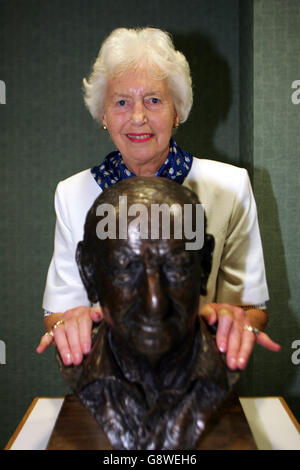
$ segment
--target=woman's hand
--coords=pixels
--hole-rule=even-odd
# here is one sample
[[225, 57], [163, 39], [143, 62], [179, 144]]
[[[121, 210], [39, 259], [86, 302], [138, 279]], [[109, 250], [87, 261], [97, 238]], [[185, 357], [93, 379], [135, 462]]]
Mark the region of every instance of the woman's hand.
[[68, 310], [64, 313], [55, 313], [45, 317], [44, 321], [47, 332], [43, 335], [39, 344], [36, 350], [37, 353], [41, 354], [55, 341], [56, 346], [65, 365], [79, 365], [82, 361], [85, 354], [89, 353], [91, 346], [91, 333], [93, 322], [99, 322], [102, 317], [101, 307], [90, 307], [82, 306]]
[[203, 316], [208, 324], [212, 325], [218, 322], [216, 337], [216, 341], [218, 348], [222, 353], [226, 353], [226, 361], [229, 368], [234, 369], [244, 369], [246, 366], [254, 345], [256, 342], [262, 346], [272, 351], [279, 351], [281, 347], [276, 343], [265, 333], [261, 331], [256, 336], [253, 331], [250, 331], [244, 328], [247, 325], [263, 330], [267, 322], [267, 312], [263, 310], [255, 309], [244, 310], [239, 307], [227, 304], [211, 303], [203, 306], [200, 311], [200, 315]]

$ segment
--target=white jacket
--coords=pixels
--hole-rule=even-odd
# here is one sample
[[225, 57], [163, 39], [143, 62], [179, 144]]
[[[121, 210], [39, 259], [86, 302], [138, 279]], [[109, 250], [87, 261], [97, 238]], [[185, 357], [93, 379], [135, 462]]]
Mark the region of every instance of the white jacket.
[[[214, 161], [194, 158], [191, 170], [183, 184], [196, 192], [205, 210], [207, 221], [207, 232], [214, 236], [215, 242], [212, 271], [208, 283], [207, 296], [201, 299], [201, 304], [209, 302], [224, 302], [236, 305], [261, 305], [269, 299], [266, 281], [262, 247], [258, 224], [256, 206], [247, 172], [245, 169]], [[77, 243], [82, 240], [84, 223], [87, 212], [102, 191], [88, 169], [66, 179], [58, 184], [55, 195], [56, 225], [55, 232], [54, 253], [49, 267], [42, 308], [51, 312], [62, 312], [80, 305], [90, 305], [85, 289], [81, 281], [75, 258]]]

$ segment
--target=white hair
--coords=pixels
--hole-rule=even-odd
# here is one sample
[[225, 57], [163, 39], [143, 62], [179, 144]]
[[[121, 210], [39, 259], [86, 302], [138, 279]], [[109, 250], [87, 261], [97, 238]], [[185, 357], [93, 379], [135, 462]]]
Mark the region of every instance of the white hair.
[[179, 122], [185, 122], [188, 117], [193, 102], [192, 85], [189, 65], [184, 55], [180, 52], [176, 51], [170, 35], [166, 32], [159, 29], [146, 27], [134, 29], [119, 28], [114, 30], [105, 40], [102, 45], [89, 78], [83, 80], [84, 90], [84, 101], [91, 114], [96, 121], [100, 122], [103, 114], [105, 99], [106, 87], [108, 79], [132, 69], [146, 66], [153, 78], [162, 79], [167, 78], [170, 92], [173, 98], [175, 108], [179, 116]]

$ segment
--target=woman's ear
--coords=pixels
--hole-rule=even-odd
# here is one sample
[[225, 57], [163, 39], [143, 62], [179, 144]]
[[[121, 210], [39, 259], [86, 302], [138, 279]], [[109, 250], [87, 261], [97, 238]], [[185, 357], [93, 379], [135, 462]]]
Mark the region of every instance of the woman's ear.
[[96, 303], [99, 301], [98, 294], [96, 289], [95, 276], [95, 269], [92, 256], [91, 256], [90, 252], [86, 249], [86, 245], [82, 241], [78, 243], [76, 253], [76, 260], [81, 278], [87, 292], [89, 299], [91, 303]]
[[176, 130], [179, 126], [180, 119], [179, 115], [175, 109], [175, 115], [174, 126], [173, 126]]
[[102, 127], [103, 129], [107, 129], [107, 124], [106, 115], [104, 112], [101, 119], [102, 121]]

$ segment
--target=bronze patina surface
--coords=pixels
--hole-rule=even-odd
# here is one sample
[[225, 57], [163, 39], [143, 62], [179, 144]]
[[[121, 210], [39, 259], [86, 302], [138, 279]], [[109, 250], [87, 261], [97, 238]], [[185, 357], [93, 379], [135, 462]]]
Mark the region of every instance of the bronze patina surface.
[[[192, 205], [193, 227], [197, 225], [196, 221], [198, 198], [192, 191], [165, 178], [147, 177], [137, 177], [124, 180], [104, 191], [95, 202], [88, 214], [85, 225], [84, 239], [77, 247], [77, 261], [81, 276], [92, 303], [100, 302], [104, 316], [103, 321], [94, 330], [93, 348], [80, 366], [65, 367], [58, 356], [62, 375], [81, 402], [94, 416], [113, 448], [118, 449], [194, 449], [209, 420], [227, 397], [238, 375], [227, 368], [223, 357], [217, 349], [213, 334], [199, 317], [199, 297], [205, 293], [207, 280], [210, 272], [214, 245], [213, 237], [205, 232], [203, 248], [199, 249], [186, 249], [186, 237], [176, 238], [174, 224], [167, 239], [160, 232], [158, 238], [141, 237], [141, 226], [131, 213], [128, 218], [124, 237], [124, 220], [120, 221], [120, 196], [126, 196], [127, 208], [137, 203], [148, 209], [147, 224], [150, 232], [152, 222], [150, 210], [153, 204], [176, 205], [169, 220], [174, 221], [176, 209], [182, 208], [182, 222], [185, 205]], [[99, 239], [99, 220], [105, 221], [98, 208], [105, 203], [115, 208], [117, 230], [114, 238]], [[165, 223], [161, 217], [160, 228]]]

